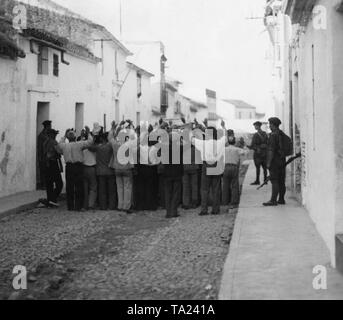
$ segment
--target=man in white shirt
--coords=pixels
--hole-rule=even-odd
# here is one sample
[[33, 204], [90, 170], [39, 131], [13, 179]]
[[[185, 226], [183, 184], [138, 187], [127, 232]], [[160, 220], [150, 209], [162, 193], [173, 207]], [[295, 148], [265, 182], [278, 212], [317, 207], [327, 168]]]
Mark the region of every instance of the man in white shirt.
[[[56, 147], [57, 152], [63, 154], [66, 165], [66, 182], [67, 204], [69, 211], [81, 211], [83, 204], [83, 166], [84, 156], [83, 151], [93, 145], [93, 138], [90, 134], [90, 131], [88, 127], [86, 127], [86, 133], [89, 137], [87, 141], [76, 141], [76, 134], [73, 130], [67, 129], [65, 136], [61, 140], [61, 141]], [[65, 143], [68, 138], [69, 143]]]
[[[83, 151], [84, 160], [83, 158], [83, 174], [84, 196], [84, 203], [83, 208], [86, 210], [94, 210], [97, 197], [97, 190], [98, 188], [96, 172], [96, 153], [89, 150], [88, 148]], [[88, 137], [85, 135], [82, 140], [86, 140]]]
[[236, 140], [234, 136], [230, 136], [228, 139], [228, 144], [225, 149], [225, 169], [223, 177], [223, 205], [229, 205], [229, 209], [233, 209], [238, 208], [239, 204], [239, 175], [240, 163], [242, 162], [242, 158], [248, 153], [242, 149], [235, 146]]
[[199, 131], [195, 132], [196, 138], [195, 136], [194, 143], [195, 147], [200, 151], [202, 160], [203, 162], [202, 167], [201, 190], [201, 209], [200, 216], [208, 215], [209, 192], [212, 190], [212, 215], [216, 215], [220, 214], [221, 183], [221, 178], [224, 171], [225, 144], [226, 140], [225, 131], [224, 129], [217, 129], [213, 127], [210, 127], [205, 130], [205, 135], [202, 135]]

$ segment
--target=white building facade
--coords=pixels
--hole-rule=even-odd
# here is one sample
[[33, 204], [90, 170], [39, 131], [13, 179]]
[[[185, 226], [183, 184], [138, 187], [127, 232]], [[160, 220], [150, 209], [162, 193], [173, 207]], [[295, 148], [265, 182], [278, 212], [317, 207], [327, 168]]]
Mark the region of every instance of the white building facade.
[[[0, 111], [2, 115], [0, 119], [0, 198], [16, 193], [35, 190], [37, 184], [36, 143], [38, 133], [43, 129], [42, 122], [51, 119], [54, 128], [60, 131], [59, 139], [68, 128], [75, 128], [79, 134], [84, 125], [92, 126], [96, 121], [108, 130], [112, 121], [130, 118], [135, 121], [139, 115], [143, 121], [149, 117], [147, 110], [150, 106], [151, 93], [150, 82], [151, 74], [136, 66], [127, 64], [126, 60], [131, 55], [130, 51], [103, 27], [73, 14], [50, 1], [39, 0], [39, 7], [25, 4], [26, 23], [21, 30], [13, 30], [14, 7], [21, 4], [12, 0], [2, 0], [0, 23]], [[26, 56], [22, 58], [6, 54], [6, 50], [14, 50], [18, 47], [18, 55]], [[141, 74], [141, 88], [142, 94], [138, 97], [137, 74]]]
[[296, 151], [301, 151], [302, 157], [295, 165], [293, 172], [296, 179], [292, 186], [295, 194], [300, 195], [299, 199], [308, 211], [318, 231], [324, 240], [330, 252], [332, 265], [336, 267], [343, 272], [343, 195], [342, 136], [342, 105], [343, 95], [342, 88], [343, 78], [341, 73], [342, 61], [343, 41], [341, 36], [343, 29], [343, 1], [333, 0], [288, 0], [283, 2], [283, 13], [290, 17], [292, 24], [292, 36], [290, 41], [285, 44], [289, 46], [289, 59], [287, 65], [289, 76], [289, 84], [284, 87], [286, 94], [289, 98], [286, 107], [289, 111], [288, 117], [292, 127]]
[[125, 119], [130, 119], [134, 122], [136, 126], [141, 124], [141, 122], [150, 122], [152, 115], [151, 107], [152, 105], [152, 96], [151, 79], [154, 75], [132, 63], [127, 62], [127, 66], [126, 75], [121, 89], [118, 94], [121, 103], [120, 108], [120, 116], [121, 120]]

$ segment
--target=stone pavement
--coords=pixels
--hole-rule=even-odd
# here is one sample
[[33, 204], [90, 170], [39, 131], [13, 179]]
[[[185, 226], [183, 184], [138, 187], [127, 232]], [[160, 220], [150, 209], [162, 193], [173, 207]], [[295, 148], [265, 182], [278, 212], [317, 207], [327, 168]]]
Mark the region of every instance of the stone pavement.
[[[287, 197], [287, 205], [269, 208], [262, 207], [262, 203], [270, 199], [270, 186], [258, 191], [249, 184], [254, 180], [255, 170], [254, 165], [251, 164], [245, 180], [241, 202], [241, 207], [238, 213], [232, 241], [224, 269], [219, 299], [224, 300], [310, 300], [343, 299], [343, 276], [330, 266], [329, 252], [308, 214], [306, 210], [293, 199]], [[327, 268], [327, 290], [313, 290], [313, 282], [315, 275], [312, 269], [319, 264]]]
[[[165, 210], [139, 212], [129, 215], [115, 211], [104, 211], [68, 212], [64, 201], [59, 209], [38, 208], [0, 219], [0, 299], [66, 299], [113, 299], [124, 300], [128, 299], [171, 300], [215, 300], [218, 296], [222, 272], [227, 254], [236, 216], [235, 212], [226, 213], [227, 208], [223, 208], [223, 215], [199, 217], [199, 209], [186, 211], [180, 210], [180, 219], [165, 219]], [[28, 273], [28, 289], [15, 298], [12, 285], [13, 269], [17, 265], [26, 266]]]
[[0, 198], [0, 218], [2, 218], [9, 215], [18, 213], [25, 210], [31, 209], [37, 206], [39, 199], [46, 197], [45, 191], [33, 191], [31, 192], [25, 192], [16, 194], [6, 197]]

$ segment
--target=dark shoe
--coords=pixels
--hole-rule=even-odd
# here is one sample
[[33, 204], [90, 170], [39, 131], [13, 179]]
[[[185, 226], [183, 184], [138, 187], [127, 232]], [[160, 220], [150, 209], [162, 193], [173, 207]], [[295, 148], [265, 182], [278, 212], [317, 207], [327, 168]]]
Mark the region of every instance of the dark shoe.
[[263, 206], [278, 206], [278, 204], [279, 203], [270, 201], [266, 203], [263, 203]]
[[258, 185], [259, 187], [260, 183], [261, 182], [255, 181], [257, 182], [251, 183], [251, 186], [257, 186]]
[[126, 210], [126, 212], [125, 210], [126, 214], [128, 214], [129, 215], [135, 213], [131, 210]]
[[206, 216], [210, 214], [207, 212], [201, 212], [200, 211], [199, 216]]
[[59, 208], [59, 204], [57, 202], [49, 201], [49, 206], [56, 208]]
[[286, 205], [286, 204], [285, 200], [279, 200], [277, 203], [280, 205]]
[[211, 212], [211, 215], [220, 215], [220, 212]]
[[182, 209], [185, 210], [189, 210], [192, 208], [189, 206], [184, 206], [183, 204]]
[[49, 203], [47, 199], [39, 199], [38, 203], [39, 201], [39, 205], [40, 204], [44, 205], [45, 207], [49, 207]]

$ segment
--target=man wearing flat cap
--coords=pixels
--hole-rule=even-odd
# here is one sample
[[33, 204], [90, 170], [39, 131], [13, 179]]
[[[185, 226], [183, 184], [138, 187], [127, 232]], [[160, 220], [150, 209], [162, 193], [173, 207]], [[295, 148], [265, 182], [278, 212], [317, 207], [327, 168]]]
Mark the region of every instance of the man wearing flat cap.
[[254, 161], [256, 169], [256, 180], [250, 185], [260, 185], [260, 176], [261, 166], [263, 169], [264, 177], [264, 181], [266, 181], [268, 173], [267, 172], [267, 167], [266, 163], [267, 159], [267, 149], [268, 137], [267, 133], [262, 130], [262, 123], [258, 121], [253, 124], [256, 130], [257, 131], [253, 137], [252, 141], [251, 146], [248, 146], [248, 148], [254, 150]]
[[43, 128], [42, 132], [38, 135], [37, 142], [37, 158], [38, 162], [37, 175], [37, 185], [38, 189], [45, 190], [46, 185], [45, 181], [46, 169], [46, 162], [44, 149], [44, 145], [48, 138], [48, 130], [52, 129], [51, 128], [52, 122], [53, 121], [47, 120], [42, 123], [43, 127]]
[[285, 184], [286, 170], [285, 166], [286, 162], [286, 158], [283, 154], [281, 144], [283, 132], [279, 128], [281, 124], [280, 119], [274, 117], [269, 119], [269, 123], [271, 132], [268, 142], [267, 155], [267, 167], [270, 173], [270, 180], [272, 184], [272, 193], [271, 200], [263, 204], [265, 206], [277, 206], [278, 204], [283, 205], [285, 204], [285, 198], [286, 188]]

